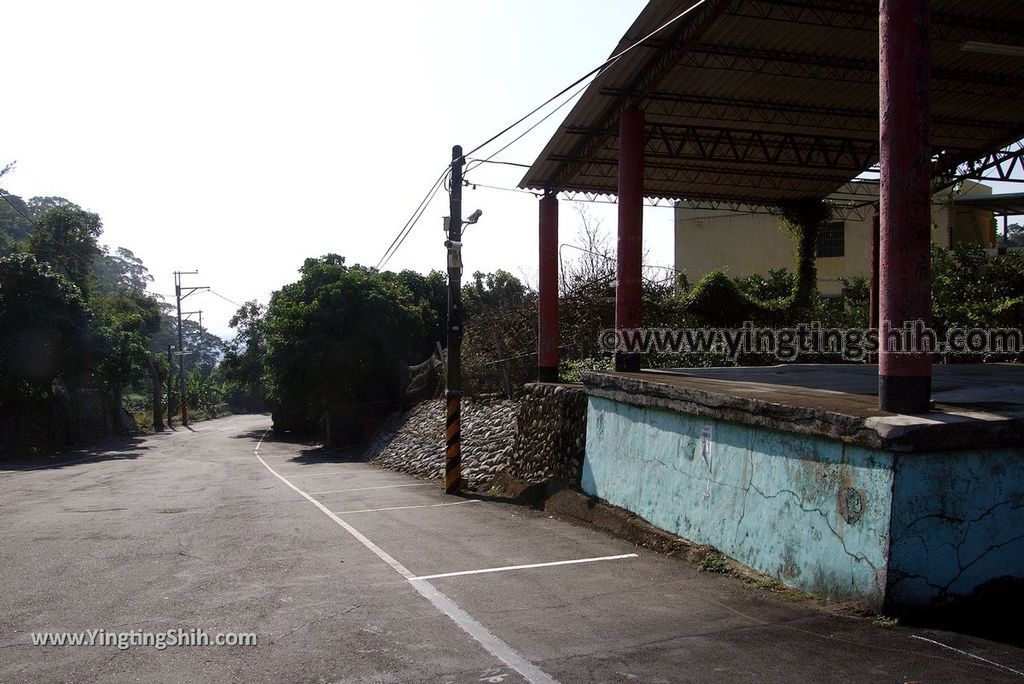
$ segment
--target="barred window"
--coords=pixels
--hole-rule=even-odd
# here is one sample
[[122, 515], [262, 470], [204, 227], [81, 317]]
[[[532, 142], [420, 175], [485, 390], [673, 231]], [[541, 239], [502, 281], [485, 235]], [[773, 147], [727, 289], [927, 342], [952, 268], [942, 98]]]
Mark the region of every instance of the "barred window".
[[817, 240], [816, 251], [816, 257], [820, 258], [831, 257], [843, 257], [845, 253], [844, 247], [845, 233], [845, 223], [842, 221], [830, 221], [819, 232]]

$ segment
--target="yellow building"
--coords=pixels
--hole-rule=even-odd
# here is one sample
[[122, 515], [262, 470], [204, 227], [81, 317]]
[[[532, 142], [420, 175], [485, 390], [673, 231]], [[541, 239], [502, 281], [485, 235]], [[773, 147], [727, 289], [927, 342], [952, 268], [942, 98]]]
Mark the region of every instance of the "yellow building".
[[[762, 213], [743, 213], [725, 210], [706, 210], [677, 205], [675, 212], [675, 269], [684, 272], [691, 283], [710, 272], [721, 269], [733, 278], [756, 274], [767, 275], [771, 269], [793, 268], [794, 242], [777, 217]], [[841, 203], [849, 202], [853, 194], [860, 208], [837, 211], [836, 219], [819, 232], [816, 252], [819, 291], [826, 295], [838, 294], [841, 289], [841, 278], [870, 277], [872, 209], [870, 205], [877, 197], [877, 183], [855, 183], [831, 199]], [[956, 205], [955, 200], [992, 195], [991, 187], [967, 180], [957, 193], [947, 191], [934, 195], [932, 210], [933, 242], [945, 248], [961, 243], [973, 243], [992, 250], [996, 247], [996, 220], [991, 210]]]

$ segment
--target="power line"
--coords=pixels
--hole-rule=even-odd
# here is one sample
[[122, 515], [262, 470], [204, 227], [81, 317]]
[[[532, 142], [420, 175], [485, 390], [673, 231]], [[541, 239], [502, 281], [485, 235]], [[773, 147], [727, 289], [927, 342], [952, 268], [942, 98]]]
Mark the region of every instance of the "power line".
[[[38, 223], [26, 214], [16, 205], [10, 199], [11, 195], [7, 191], [0, 189], [0, 195], [11, 208], [37, 229], [41, 229]], [[81, 260], [87, 266], [91, 266], [92, 261], [78, 253], [61, 241], [56, 238], [51, 236], [51, 241], [65, 249], [69, 254]]]
[[[10, 199], [11, 195], [6, 191], [0, 188], [0, 197], [16, 212], [37, 229], [41, 229], [38, 223], [32, 218], [26, 214], [15, 204]], [[50, 235], [50, 240], [64, 249], [71, 255], [81, 260], [84, 265], [91, 267], [94, 262], [80, 254], [63, 242]], [[125, 284], [113, 278], [106, 277], [106, 282], [110, 285], [118, 287]], [[216, 292], [210, 291], [211, 293], [232, 304], [241, 307], [241, 305]], [[94, 271], [90, 271], [90, 275], [99, 280], [103, 280], [104, 273]], [[103, 256], [110, 256], [104, 253]]]
[[390, 259], [397, 251], [403, 243], [447, 178], [450, 164], [441, 173], [409, 219], [400, 231], [384, 254], [378, 262], [375, 268], [379, 270], [385, 266]]
[[467, 156], [471, 155], [491, 143], [522, 123], [543, 108], [590, 77], [599, 74], [623, 56], [648, 40], [655, 35], [707, 2], [707, 0], [698, 0], [698, 1], [642, 38], [618, 53], [614, 55], [601, 64], [573, 82], [519, 119], [468, 152]]
[[493, 158], [507, 149], [523, 138], [572, 101], [592, 83], [593, 78], [585, 82], [558, 106], [528, 128], [523, 132], [485, 159], [478, 160], [474, 166], [467, 167], [466, 172], [468, 173], [483, 164], [491, 162]]
[[[89, 268], [89, 275], [99, 281], [105, 282], [110, 286], [116, 289], [125, 285], [121, 281], [106, 275], [93, 269], [93, 260], [86, 257], [77, 252], [64, 242], [51, 235], [49, 240], [61, 247], [70, 255], [80, 260], [85, 266]], [[0, 197], [18, 214], [38, 230], [42, 230], [38, 223], [31, 217], [26, 214], [15, 204], [10, 199], [11, 195], [6, 190], [0, 189]], [[101, 256], [110, 256], [105, 252], [99, 250]], [[153, 293], [146, 293], [152, 296]]]
[[472, 182], [474, 181], [467, 181], [463, 184], [474, 190], [480, 188], [500, 191], [513, 192], [525, 194], [528, 194], [535, 197], [541, 196], [540, 194], [532, 191], [519, 188], [514, 188], [495, 186]]
[[[581, 84], [584, 84], [561, 104], [507, 144], [483, 160], [477, 160], [475, 165], [466, 169], [467, 172], [482, 164], [491, 162], [494, 157], [518, 141], [571, 101], [588, 86], [590, 82], [619, 59], [708, 1], [699, 0], [692, 5], [626, 48], [607, 59], [601, 64], [574, 81], [525, 115], [472, 149], [463, 156], [468, 157], [490, 144], [521, 124], [548, 105]], [[446, 179], [453, 163], [449, 163], [422, 200], [410, 218], [399, 232], [377, 264], [376, 269], [382, 269], [402, 244]], [[527, 166], [509, 163], [510, 165]]]
[[486, 159], [467, 158], [467, 163], [479, 162], [480, 163], [487, 163], [499, 165], [505, 165], [523, 168], [531, 168], [531, 164], [527, 164], [498, 160], [492, 160], [490, 157]]
[[211, 289], [208, 290], [208, 292], [223, 300], [236, 306], [240, 308], [244, 305], [238, 303], [230, 299]]

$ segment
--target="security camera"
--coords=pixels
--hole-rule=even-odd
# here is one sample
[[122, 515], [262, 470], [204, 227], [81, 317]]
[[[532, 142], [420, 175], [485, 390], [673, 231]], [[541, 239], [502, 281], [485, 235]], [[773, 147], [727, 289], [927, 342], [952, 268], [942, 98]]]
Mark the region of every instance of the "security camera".
[[478, 209], [471, 213], [465, 221], [466, 224], [475, 224], [479, 219], [482, 215], [482, 210]]

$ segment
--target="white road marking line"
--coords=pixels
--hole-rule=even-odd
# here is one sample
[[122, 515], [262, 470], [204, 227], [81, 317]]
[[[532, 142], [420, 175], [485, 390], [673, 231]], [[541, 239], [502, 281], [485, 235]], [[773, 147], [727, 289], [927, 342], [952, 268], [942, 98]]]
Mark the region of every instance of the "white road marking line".
[[634, 558], [638, 557], [636, 553], [560, 561], [489, 568], [436, 574], [411, 578], [411, 580], [426, 580], [450, 577], [470, 575], [539, 568], [586, 563]]
[[259, 450], [269, 429], [260, 439], [254, 451], [254, 455], [267, 470], [294, 491], [302, 496], [349, 533], [406, 579], [412, 587], [438, 609], [446, 615], [488, 652], [524, 677], [531, 684], [559, 684], [555, 680], [516, 652], [507, 644], [498, 638], [446, 596], [424, 580], [415, 579], [413, 574], [403, 565], [338, 516], [317, 500], [293, 484], [268, 464], [259, 454]]
[[263, 440], [262, 436], [254, 452], [258, 460], [276, 477], [319, 509], [326, 515], [348, 532], [406, 579], [410, 579], [414, 576], [411, 572], [395, 559], [377, 546], [371, 541], [317, 500], [293, 484], [286, 478], [275, 471], [258, 453]]
[[410, 584], [414, 587], [437, 608], [447, 615], [489, 652], [533, 684], [559, 684], [556, 680], [517, 653], [507, 644], [494, 635], [470, 615], [460, 608], [457, 604], [426, 581], [420, 580], [410, 580]]
[[364, 491], [385, 489], [411, 487], [435, 486], [439, 486], [438, 483], [419, 483], [415, 484], [400, 484], [354, 488], [312, 492], [312, 496], [339, 493]]
[[471, 500], [421, 505], [415, 505], [391, 507], [360, 509], [356, 510], [336, 511], [335, 513], [339, 515], [348, 514], [376, 512], [412, 509], [460, 505], [475, 503], [479, 503], [480, 500]]
[[957, 653], [980, 661], [1022, 677], [1024, 677], [1024, 672], [1017, 670], [985, 658], [966, 651], [923, 636], [911, 635], [910, 638], [919, 640], [939, 646]]

